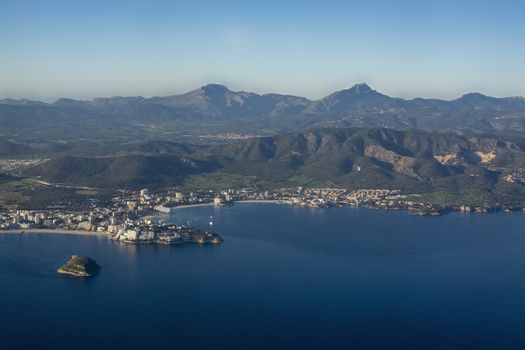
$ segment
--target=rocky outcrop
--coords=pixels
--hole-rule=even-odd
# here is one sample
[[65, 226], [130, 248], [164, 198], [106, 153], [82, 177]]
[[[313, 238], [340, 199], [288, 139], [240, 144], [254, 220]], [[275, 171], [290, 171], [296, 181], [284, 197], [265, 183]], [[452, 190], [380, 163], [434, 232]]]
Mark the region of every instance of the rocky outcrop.
[[378, 160], [391, 164], [396, 172], [406, 175], [411, 177], [420, 178], [414, 170], [417, 160], [416, 158], [408, 156], [404, 156], [392, 151], [386, 149], [380, 146], [375, 145], [371, 145], [367, 147], [366, 146], [364, 154], [369, 157], [372, 157]]
[[494, 159], [496, 158], [496, 153], [493, 151], [488, 152], [484, 153], [484, 152], [479, 151], [474, 153], [480, 158], [480, 162], [483, 163], [489, 163]]
[[457, 154], [453, 153], [450, 154], [437, 155], [433, 155], [435, 159], [442, 164], [445, 165], [452, 163], [456, 160], [457, 160]]

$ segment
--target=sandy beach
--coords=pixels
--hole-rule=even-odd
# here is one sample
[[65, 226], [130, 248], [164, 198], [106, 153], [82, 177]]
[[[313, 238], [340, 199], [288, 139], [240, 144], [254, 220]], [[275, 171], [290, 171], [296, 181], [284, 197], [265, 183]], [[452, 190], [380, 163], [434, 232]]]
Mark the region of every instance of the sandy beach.
[[[270, 204], [289, 204], [288, 202], [279, 200], [240, 200], [232, 202], [235, 203], [251, 203]], [[202, 203], [196, 204], [182, 205], [174, 207], [171, 208], [174, 210], [178, 209], [182, 209], [196, 207], [214, 206], [214, 204], [210, 202], [211, 203]]]
[[252, 203], [269, 204], [290, 204], [286, 201], [278, 200], [238, 200], [240, 201], [235, 201], [235, 203]]
[[211, 203], [206, 203], [194, 204], [184, 205], [172, 207], [173, 210], [180, 209], [195, 207], [213, 206], [214, 204], [210, 202]]
[[33, 233], [56, 234], [73, 235], [94, 236], [103, 236], [107, 237], [107, 234], [103, 232], [86, 231], [76, 230], [64, 230], [42, 229], [19, 229], [15, 230], [0, 230], [0, 234], [20, 234]]

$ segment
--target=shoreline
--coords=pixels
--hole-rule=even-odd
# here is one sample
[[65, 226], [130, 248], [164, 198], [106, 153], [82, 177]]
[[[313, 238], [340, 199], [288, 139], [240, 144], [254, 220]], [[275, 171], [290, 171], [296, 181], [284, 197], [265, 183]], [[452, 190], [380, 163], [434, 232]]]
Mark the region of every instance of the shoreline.
[[107, 233], [90, 231], [75, 230], [53, 229], [18, 229], [14, 230], [0, 230], [0, 234], [22, 234], [31, 233], [29, 234], [35, 233], [56, 234], [69, 235], [92, 236], [97, 236], [102, 237], [100, 236], [108, 237]]
[[[237, 203], [241, 204], [245, 203], [250, 204], [271, 204], [288, 205], [293, 207], [314, 209], [344, 207], [363, 208], [371, 210], [392, 211], [403, 211], [416, 216], [432, 216], [436, 217], [445, 215], [449, 213], [470, 214], [483, 214], [504, 213], [525, 212], [525, 208], [517, 208], [507, 209], [495, 207], [472, 207], [468, 210], [462, 210], [460, 206], [441, 207], [434, 211], [422, 211], [405, 207], [384, 207], [364, 205], [342, 204], [343, 205], [325, 206], [313, 207], [297, 205], [288, 200], [263, 200], [251, 199], [249, 200], [237, 200], [230, 203], [216, 206], [217, 207], [229, 206]], [[180, 209], [204, 206], [215, 206], [214, 203], [210, 203], [183, 205], [173, 208], [175, 209]]]
[[[525, 208], [515, 208], [511, 210], [506, 210], [499, 208], [484, 207], [479, 210], [476, 206], [469, 210], [462, 210], [457, 206], [437, 208], [435, 211], [421, 211], [404, 207], [380, 207], [365, 205], [358, 205], [346, 204], [330, 206], [323, 206], [315, 207], [296, 205], [290, 201], [286, 200], [267, 200], [249, 199], [247, 200], [236, 200], [229, 203], [225, 203], [220, 205], [216, 205], [212, 202], [176, 206], [170, 208], [172, 213], [176, 210], [189, 208], [202, 207], [207, 207], [211, 206], [220, 208], [221, 207], [226, 207], [235, 204], [270, 204], [289, 205], [294, 207], [315, 209], [320, 208], [345, 207], [358, 207], [373, 210], [398, 211], [404, 211], [413, 215], [426, 216], [440, 216], [455, 212], [463, 214], [481, 214], [518, 212], [522, 211], [525, 212]], [[160, 212], [156, 214], [165, 214], [169, 215], [171, 213], [164, 213]]]

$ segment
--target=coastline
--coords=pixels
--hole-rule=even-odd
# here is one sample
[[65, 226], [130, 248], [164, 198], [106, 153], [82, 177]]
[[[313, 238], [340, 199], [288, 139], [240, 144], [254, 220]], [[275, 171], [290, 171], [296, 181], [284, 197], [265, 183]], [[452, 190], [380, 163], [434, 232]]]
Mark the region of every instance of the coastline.
[[[0, 229], [0, 235], [14, 235], [38, 233], [57, 235], [75, 235], [80, 236], [103, 237], [111, 238], [107, 232], [88, 231], [80, 230], [54, 229], [14, 229], [8, 230]], [[370, 210], [393, 211], [403, 211], [410, 215], [419, 216], [440, 216], [450, 212], [466, 215], [471, 214], [509, 213], [516, 212], [525, 212], [525, 209], [508, 211], [504, 210], [472, 211], [467, 211], [459, 210], [459, 208], [449, 208], [449, 210], [443, 212], [429, 213], [421, 213], [405, 208], [387, 208], [368, 206], [356, 206], [346, 205], [343, 207], [361, 208]], [[283, 200], [238, 200], [231, 203], [266, 204], [293, 205], [291, 202]], [[173, 209], [182, 209], [196, 207], [216, 206], [211, 202], [209, 203], [204, 203], [183, 205], [171, 208]], [[176, 244], [189, 243], [187, 242], [177, 242]], [[222, 205], [217, 207], [228, 206], [226, 205]], [[156, 213], [156, 215], [162, 214], [164, 213]], [[302, 209], [307, 207], [301, 206]], [[151, 215], [145, 216], [150, 218]]]
[[14, 230], [0, 230], [0, 234], [17, 234], [34, 233], [57, 234], [69, 235], [92, 236], [102, 236], [107, 237], [108, 235], [102, 232], [87, 231], [75, 230], [68, 230], [46, 229], [18, 229]]

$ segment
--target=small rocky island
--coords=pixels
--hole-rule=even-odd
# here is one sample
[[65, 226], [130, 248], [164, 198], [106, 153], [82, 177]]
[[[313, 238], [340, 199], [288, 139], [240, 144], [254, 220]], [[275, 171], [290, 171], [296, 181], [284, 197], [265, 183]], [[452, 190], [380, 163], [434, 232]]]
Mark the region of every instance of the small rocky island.
[[99, 265], [95, 261], [88, 257], [73, 255], [68, 262], [61, 266], [57, 271], [60, 275], [61, 274], [71, 275], [79, 277], [89, 277], [94, 275], [98, 273], [101, 269]]

